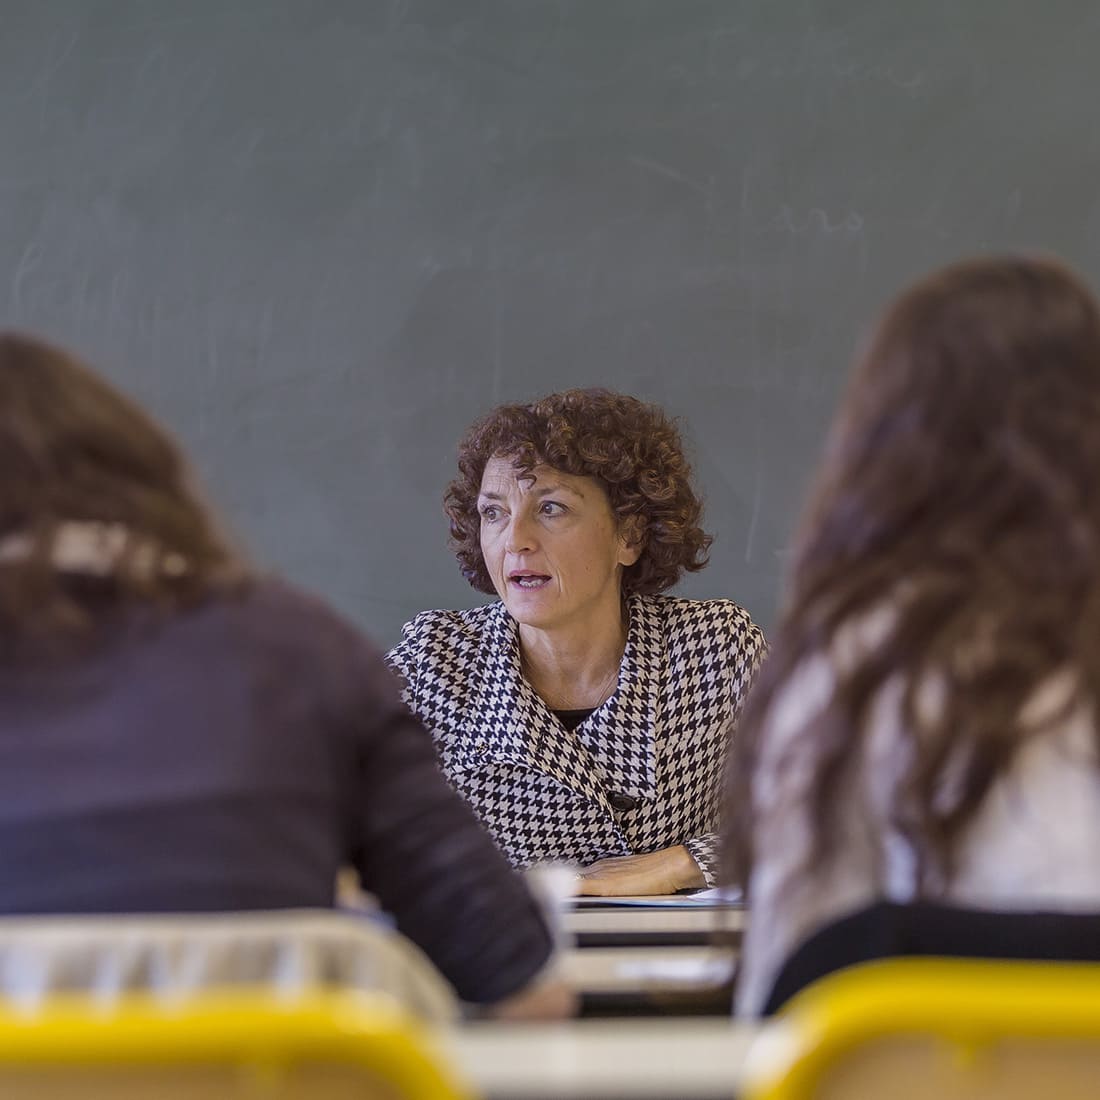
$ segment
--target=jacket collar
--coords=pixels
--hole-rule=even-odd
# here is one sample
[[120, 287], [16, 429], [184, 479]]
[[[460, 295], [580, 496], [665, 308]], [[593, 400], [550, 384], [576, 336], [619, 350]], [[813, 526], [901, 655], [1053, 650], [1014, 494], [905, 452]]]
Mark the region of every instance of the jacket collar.
[[517, 625], [500, 602], [492, 606], [486, 620], [479, 653], [480, 684], [475, 689], [474, 707], [484, 720], [483, 733], [489, 755], [521, 760], [583, 794], [601, 801], [609, 791], [642, 798], [656, 793], [655, 740], [666, 661], [664, 642], [654, 602], [636, 595], [629, 600], [628, 636], [616, 689], [608, 700], [572, 733], [567, 731], [522, 676]]

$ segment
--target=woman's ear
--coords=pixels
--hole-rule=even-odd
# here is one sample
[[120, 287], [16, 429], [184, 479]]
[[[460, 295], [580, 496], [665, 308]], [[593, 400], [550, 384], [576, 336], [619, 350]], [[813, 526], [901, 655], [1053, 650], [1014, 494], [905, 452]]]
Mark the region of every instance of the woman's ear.
[[640, 557], [645, 545], [645, 521], [641, 516], [633, 515], [625, 518], [619, 523], [618, 534], [619, 547], [618, 562], [625, 568], [635, 564]]

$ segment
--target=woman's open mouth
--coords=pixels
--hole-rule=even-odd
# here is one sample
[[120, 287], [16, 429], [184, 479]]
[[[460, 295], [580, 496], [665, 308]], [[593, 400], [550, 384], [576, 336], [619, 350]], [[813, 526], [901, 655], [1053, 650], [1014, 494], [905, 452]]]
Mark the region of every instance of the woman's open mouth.
[[535, 590], [543, 587], [548, 584], [551, 579], [549, 575], [534, 573], [521, 572], [523, 573], [513, 573], [509, 575], [509, 582], [519, 588], [525, 590]]

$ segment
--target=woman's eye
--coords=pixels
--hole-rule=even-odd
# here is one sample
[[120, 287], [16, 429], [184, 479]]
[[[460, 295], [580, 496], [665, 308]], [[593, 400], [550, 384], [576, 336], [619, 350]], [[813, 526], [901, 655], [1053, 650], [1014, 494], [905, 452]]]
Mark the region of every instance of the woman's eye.
[[550, 516], [563, 514], [566, 510], [564, 506], [556, 502], [550, 501], [543, 501], [540, 505], [540, 513], [546, 515]]
[[496, 521], [499, 517], [500, 509], [495, 506], [486, 506], [481, 509], [481, 515], [483, 522], [487, 522], [491, 523]]

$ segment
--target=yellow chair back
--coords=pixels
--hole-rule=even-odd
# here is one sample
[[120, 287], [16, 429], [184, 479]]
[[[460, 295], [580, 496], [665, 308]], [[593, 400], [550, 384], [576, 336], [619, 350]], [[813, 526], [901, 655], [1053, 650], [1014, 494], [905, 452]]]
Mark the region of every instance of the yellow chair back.
[[797, 995], [779, 1015], [765, 1025], [746, 1058], [744, 1097], [748, 1100], [860, 1100], [867, 1098], [954, 1100], [1034, 1100], [1038, 1097], [1079, 1100], [1100, 1096], [1100, 964], [920, 958], [887, 960], [858, 965], [825, 977]]
[[105, 1004], [85, 995], [58, 994], [30, 1013], [11, 1006], [0, 1007], [0, 1095], [29, 1100], [195, 1100], [239, 1098], [269, 1100], [468, 1100], [471, 1094], [453, 1076], [432, 1046], [431, 1036], [387, 995], [347, 991], [321, 992], [283, 1001], [264, 991], [243, 989], [199, 994], [173, 1004], [138, 993]]

